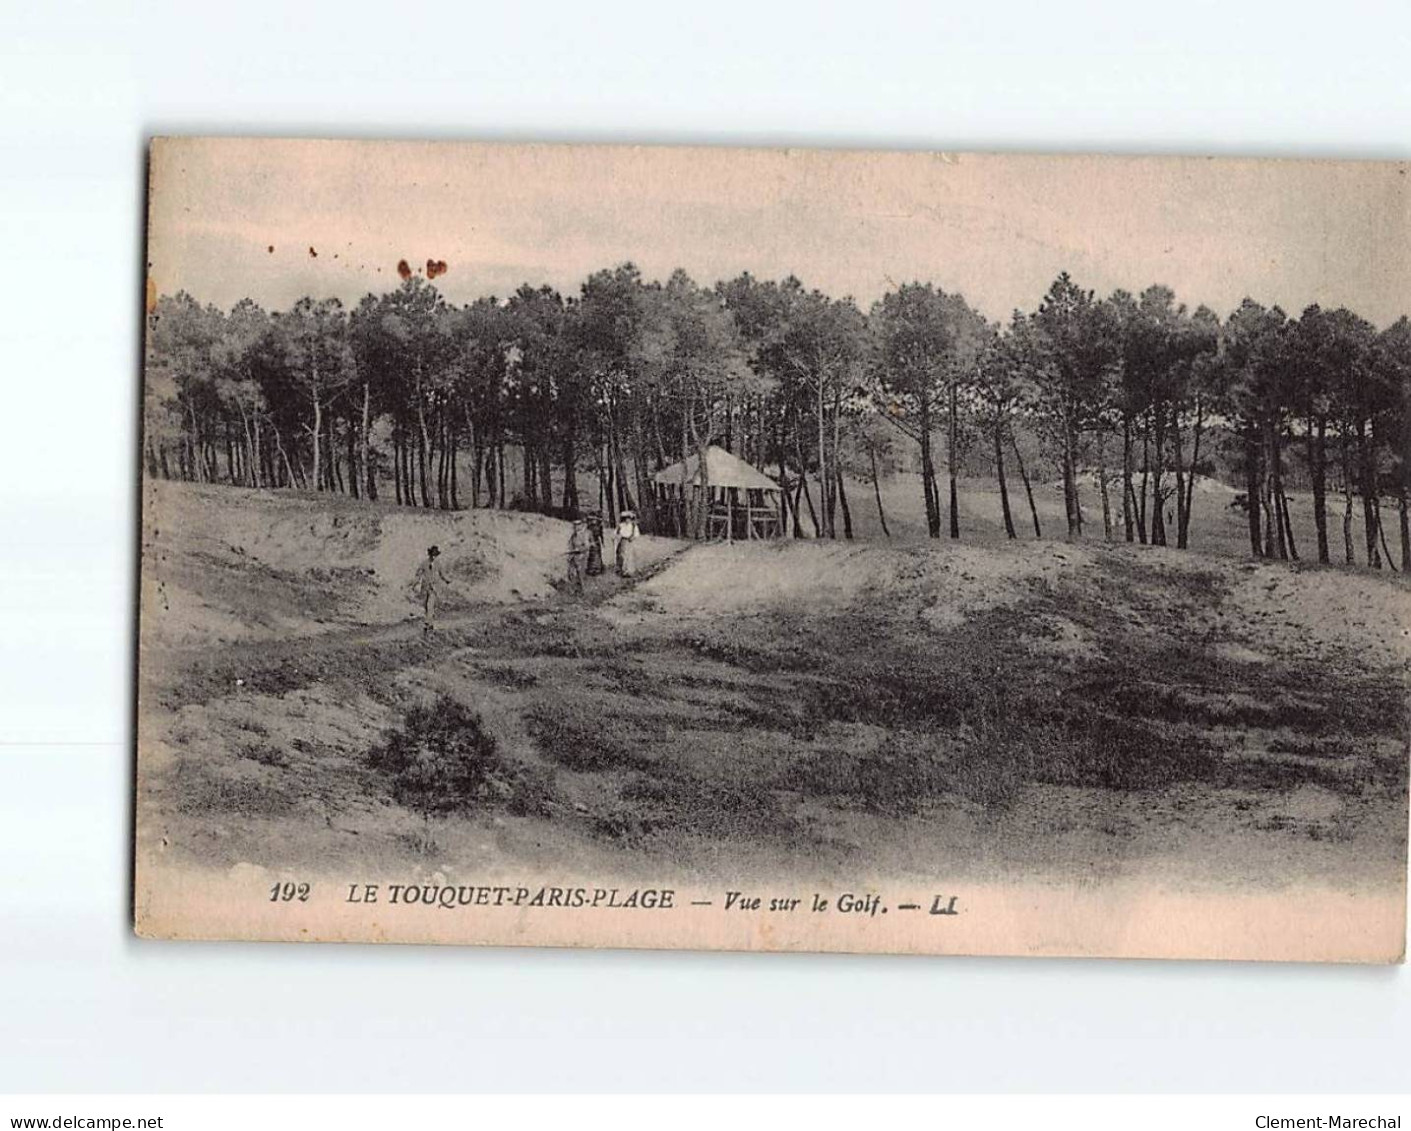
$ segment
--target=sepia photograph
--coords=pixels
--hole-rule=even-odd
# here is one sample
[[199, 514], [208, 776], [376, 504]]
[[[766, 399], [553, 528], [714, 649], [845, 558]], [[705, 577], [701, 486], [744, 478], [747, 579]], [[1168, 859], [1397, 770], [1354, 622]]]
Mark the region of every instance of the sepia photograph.
[[1405, 162], [171, 137], [150, 142], [143, 341], [134, 921], [143, 937], [1394, 963], [1405, 956], [1411, 634], [1411, 206]]

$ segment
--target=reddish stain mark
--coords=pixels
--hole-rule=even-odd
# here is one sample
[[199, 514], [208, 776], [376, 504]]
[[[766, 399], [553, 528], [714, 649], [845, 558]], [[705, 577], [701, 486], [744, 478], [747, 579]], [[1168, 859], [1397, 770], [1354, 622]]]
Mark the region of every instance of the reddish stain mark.
[[399, 276], [404, 280], [408, 279], [412, 276], [412, 271], [407, 261], [405, 259], [398, 261], [397, 268]]
[[308, 250], [309, 254], [311, 258], [317, 258], [317, 252], [313, 246], [310, 246]]
[[445, 261], [428, 259], [426, 266], [426, 275], [428, 279], [433, 279], [445, 273], [448, 269]]

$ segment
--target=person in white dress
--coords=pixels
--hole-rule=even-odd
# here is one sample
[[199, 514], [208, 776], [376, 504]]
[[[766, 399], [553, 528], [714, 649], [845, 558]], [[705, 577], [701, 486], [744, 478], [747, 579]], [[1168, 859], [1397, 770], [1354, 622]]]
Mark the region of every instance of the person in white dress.
[[622, 512], [615, 531], [616, 539], [616, 565], [618, 574], [624, 578], [633, 576], [635, 572], [635, 543], [640, 534], [636, 513], [629, 509]]

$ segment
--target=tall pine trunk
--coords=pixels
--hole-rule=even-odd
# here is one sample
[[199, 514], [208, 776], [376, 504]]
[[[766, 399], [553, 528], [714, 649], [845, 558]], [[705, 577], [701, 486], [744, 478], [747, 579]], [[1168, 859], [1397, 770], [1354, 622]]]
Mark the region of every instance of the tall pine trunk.
[[562, 457], [565, 470], [562, 497], [564, 511], [572, 516], [579, 510], [578, 492], [576, 477], [576, 436], [574, 430], [571, 426], [565, 434]]
[[995, 464], [999, 487], [1003, 519], [1007, 537], [1012, 540], [1017, 537], [1013, 521], [1005, 473], [1003, 454], [1003, 444], [1004, 420], [1002, 415], [997, 415], [993, 434]]
[[1104, 541], [1111, 543], [1114, 539], [1114, 527], [1109, 492], [1107, 471], [1105, 457], [1105, 436], [1100, 434], [1097, 443], [1098, 467], [1097, 469], [1104, 528]]
[[554, 507], [553, 500], [552, 467], [550, 446], [547, 437], [539, 448], [539, 463], [540, 509], [545, 513], [551, 513]]
[[344, 493], [344, 486], [336, 441], [335, 422], [336, 418], [334, 413], [330, 411], [328, 418], [328, 457], [327, 461], [329, 468], [329, 490], [339, 493]]
[[958, 508], [957, 473], [958, 419], [957, 389], [955, 381], [951, 381], [949, 390], [948, 413], [948, 435], [947, 452], [949, 499], [949, 534], [952, 539], [959, 539], [960, 535]]
[[323, 490], [320, 441], [323, 422], [321, 402], [319, 396], [313, 396], [314, 421], [312, 431], [312, 476], [315, 486], [315, 490]]
[[791, 530], [794, 538], [800, 537], [799, 517], [795, 506], [791, 505], [796, 502], [796, 498], [791, 499], [787, 472], [785, 448], [780, 431], [782, 424], [776, 424], [773, 430], [773, 441], [779, 469], [778, 480], [780, 487], [781, 525], [780, 533], [782, 538], [786, 530]]
[[428, 462], [431, 443], [425, 409], [423, 387], [422, 361], [418, 355], [415, 365], [415, 383], [417, 415], [420, 437], [420, 442], [417, 453], [418, 465], [418, 475], [422, 507], [428, 509], [433, 506], [429, 489]]
[[445, 429], [444, 412], [438, 408], [434, 417], [433, 445], [435, 477], [438, 509], [444, 510], [448, 509], [448, 470], [446, 456]]
[[453, 510], [460, 510], [458, 489], [458, 432], [453, 415], [447, 414], [447, 437], [450, 491], [450, 502]]
[[347, 425], [346, 434], [346, 456], [349, 470], [348, 483], [350, 494], [355, 498], [361, 497], [362, 491], [363, 469], [359, 458], [358, 435], [360, 430], [353, 426], [353, 422], [350, 418]]
[[1061, 421], [1063, 445], [1062, 458], [1062, 470], [1066, 518], [1069, 538], [1080, 538], [1082, 534], [1082, 520], [1076, 466], [1076, 429], [1071, 406], [1066, 394], [1061, 401]]
[[1244, 457], [1246, 514], [1252, 554], [1256, 557], [1264, 557], [1264, 546], [1261, 534], [1261, 519], [1260, 462], [1255, 423], [1251, 421], [1244, 423], [1242, 430]]
[[1411, 383], [1403, 383], [1400, 410], [1400, 451], [1398, 485], [1401, 573], [1411, 572], [1411, 500], [1411, 430]]
[[1349, 448], [1347, 423], [1344, 419], [1340, 426], [1340, 449], [1344, 499], [1344, 511], [1342, 524], [1346, 565], [1355, 565], [1355, 556], [1353, 536], [1353, 486]]
[[1312, 490], [1318, 561], [1323, 564], [1330, 563], [1330, 555], [1326, 509], [1326, 461], [1325, 448], [1326, 418], [1320, 415], [1310, 420], [1306, 438], [1306, 444]]
[[1153, 546], [1167, 546], [1167, 535], [1164, 511], [1165, 501], [1162, 483], [1164, 472], [1166, 431], [1167, 427], [1164, 406], [1157, 406], [1152, 409], [1152, 434], [1153, 440], [1151, 494], [1152, 506], [1150, 526], [1150, 541]]
[[366, 380], [363, 384], [363, 393], [361, 409], [359, 441], [360, 457], [360, 464], [364, 485], [364, 494], [369, 499], [376, 499], [375, 473], [370, 450], [370, 429], [371, 425], [370, 402], [370, 385]]
[[1290, 514], [1287, 494], [1281, 491], [1279, 498], [1279, 507], [1282, 517], [1283, 531], [1289, 559], [1295, 561], [1299, 560], [1299, 556], [1293, 530]]
[[1025, 491], [1030, 511], [1036, 539], [1042, 537], [1040, 522], [1029, 477], [1016, 439], [1011, 429], [1009, 436], [1012, 449], [1015, 455], [1016, 462]]
[[[800, 463], [799, 488], [807, 505], [811, 523], [814, 529], [814, 538], [823, 538], [824, 529], [813, 501], [809, 487], [802, 445], [796, 434], [796, 450]], [[797, 496], [794, 504], [797, 510]]]
[[1204, 405], [1198, 396], [1196, 406], [1196, 415], [1193, 433], [1192, 451], [1186, 486], [1186, 500], [1184, 510], [1184, 524], [1178, 532], [1178, 545], [1182, 548], [1189, 547], [1189, 534], [1192, 517], [1195, 486], [1200, 458], [1200, 450], [1204, 420]]
[[1288, 541], [1284, 523], [1284, 485], [1280, 459], [1278, 455], [1278, 433], [1274, 424], [1273, 412], [1264, 416], [1264, 510], [1264, 553], [1281, 561], [1288, 561]]
[[[868, 448], [870, 459], [874, 492], [879, 519], [884, 536], [891, 537], [886, 520], [880, 489], [879, 476], [875, 448], [869, 443]], [[1403, 526], [1405, 522], [1405, 509], [1403, 505]]]
[[1378, 546], [1378, 534], [1380, 525], [1379, 506], [1379, 487], [1376, 468], [1376, 458], [1368, 434], [1365, 420], [1359, 418], [1357, 425], [1358, 472], [1363, 503], [1364, 531], [1369, 568], [1382, 569], [1380, 550]]
[[1131, 429], [1131, 418], [1129, 413], [1124, 412], [1123, 421], [1123, 464], [1122, 477], [1123, 499], [1123, 514], [1125, 541], [1131, 544], [1135, 539], [1135, 526], [1133, 484], [1133, 449]]
[[844, 523], [844, 535], [846, 540], [852, 540], [854, 536], [850, 509], [841, 468], [835, 464], [837, 497], [840, 505]]
[[1137, 509], [1137, 521], [1139, 541], [1144, 545], [1148, 543], [1147, 520], [1147, 505], [1150, 470], [1150, 413], [1146, 412], [1142, 422], [1142, 466], [1140, 492]]
[[[841, 503], [844, 512], [845, 538], [852, 539], [850, 516], [847, 512], [847, 507], [840, 455], [841, 439], [841, 382], [835, 388], [832, 410], [833, 415], [830, 460], [833, 474], [830, 478], [834, 499]], [[833, 527], [833, 520], [830, 514], [830, 527]]]
[[831, 485], [826, 456], [825, 439], [826, 432], [825, 417], [824, 381], [821, 371], [817, 376], [816, 386], [817, 442], [818, 476], [820, 487], [820, 503], [825, 527], [824, 532], [830, 538], [836, 538], [836, 533], [833, 517], [833, 506]]
[[925, 499], [928, 533], [929, 537], [939, 538], [941, 526], [939, 500], [936, 490], [934, 466], [931, 447], [931, 428], [929, 398], [922, 397], [920, 409], [920, 438], [922, 465], [923, 491]]
[[1187, 470], [1184, 464], [1184, 456], [1179, 414], [1179, 409], [1173, 411], [1172, 434], [1176, 496], [1176, 536], [1178, 549], [1185, 549], [1184, 532], [1187, 526], [1186, 515], [1187, 491]]

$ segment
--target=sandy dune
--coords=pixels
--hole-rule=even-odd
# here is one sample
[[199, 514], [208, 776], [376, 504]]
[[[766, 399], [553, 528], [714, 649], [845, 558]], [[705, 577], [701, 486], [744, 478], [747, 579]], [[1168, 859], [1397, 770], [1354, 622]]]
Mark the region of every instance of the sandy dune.
[[[146, 495], [140, 775], [146, 849], [211, 866], [261, 868], [274, 861], [440, 872], [569, 859], [622, 872], [670, 867], [694, 874], [779, 869], [820, 872], [1120, 877], [1278, 886], [1301, 874], [1332, 883], [1400, 883], [1405, 859], [1405, 696], [1411, 588], [1400, 575], [1244, 561], [1237, 557], [1087, 541], [884, 540], [695, 546], [647, 538], [638, 581], [595, 578], [581, 599], [557, 590], [567, 525], [535, 514], [423, 512], [355, 502], [161, 483]], [[496, 803], [439, 821], [434, 856], [420, 846], [419, 819], [391, 799], [366, 757], [411, 706], [438, 694], [472, 705], [498, 740], [501, 758], [543, 783], [528, 809]], [[457, 590], [436, 640], [422, 641], [405, 586], [429, 542], [441, 544]]]

